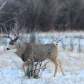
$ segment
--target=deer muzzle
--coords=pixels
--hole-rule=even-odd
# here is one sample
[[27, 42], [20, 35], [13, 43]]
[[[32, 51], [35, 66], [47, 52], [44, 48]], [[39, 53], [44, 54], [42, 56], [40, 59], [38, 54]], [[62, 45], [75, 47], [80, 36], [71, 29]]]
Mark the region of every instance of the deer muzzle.
[[10, 50], [10, 48], [7, 48], [7, 50]]

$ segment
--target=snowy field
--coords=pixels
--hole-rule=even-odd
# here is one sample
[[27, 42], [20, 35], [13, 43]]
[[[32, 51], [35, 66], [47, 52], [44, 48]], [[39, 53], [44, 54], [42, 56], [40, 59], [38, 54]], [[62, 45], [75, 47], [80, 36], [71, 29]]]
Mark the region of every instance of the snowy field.
[[[60, 33], [62, 32], [58, 33], [56, 32], [54, 33], [41, 33], [35, 34], [35, 43], [38, 44], [56, 43], [58, 40], [62, 39], [58, 44], [59, 51], [59, 55], [58, 58], [62, 63], [64, 71], [66, 75], [67, 76], [63, 76], [60, 69], [59, 68], [56, 76], [57, 77], [52, 77], [54, 76], [54, 72], [55, 68], [53, 63], [51, 62], [48, 63], [45, 70], [43, 72], [40, 78], [38, 79], [33, 79], [35, 78], [28, 79], [27, 75], [26, 77], [22, 68], [23, 63], [22, 59], [21, 59], [11, 51], [8, 51], [4, 48], [6, 48], [9, 41], [9, 39], [6, 39], [0, 38], [1, 39], [0, 42], [0, 84], [84, 84], [84, 32], [82, 32], [76, 33], [78, 32], [72, 33]], [[25, 38], [29, 38], [30, 36], [29, 34], [27, 35], [22, 36]], [[24, 41], [29, 42], [29, 39], [24, 39], [26, 40], [21, 39]]]

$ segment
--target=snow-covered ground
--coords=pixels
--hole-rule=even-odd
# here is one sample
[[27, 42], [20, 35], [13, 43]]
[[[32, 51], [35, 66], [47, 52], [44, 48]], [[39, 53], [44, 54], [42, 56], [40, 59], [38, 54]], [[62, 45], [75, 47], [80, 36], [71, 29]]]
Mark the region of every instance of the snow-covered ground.
[[[43, 72], [40, 78], [38, 79], [33, 79], [35, 78], [28, 79], [27, 75], [26, 77], [22, 68], [23, 62], [20, 58], [11, 51], [7, 51], [3, 48], [5, 48], [4, 45], [1, 45], [0, 48], [0, 84], [84, 84], [84, 51], [83, 53], [84, 47], [84, 33], [49, 33], [45, 34], [47, 33], [41, 33], [43, 34], [39, 33], [41, 34], [36, 34], [36, 44], [39, 43], [45, 44], [50, 43], [55, 43], [56, 39], [59, 40], [62, 38], [63, 38], [58, 44], [59, 50], [59, 54], [58, 58], [62, 63], [64, 71], [66, 75], [67, 76], [63, 76], [59, 68], [56, 76], [57, 77], [52, 77], [54, 76], [54, 72], [55, 68], [53, 63], [51, 62], [50, 61], [47, 65], [47, 67]], [[79, 52], [78, 50], [80, 49], [81, 51]], [[30, 40], [28, 39], [27, 39], [28, 41]], [[7, 43], [9, 41], [8, 39]], [[81, 49], [80, 47], [81, 45]], [[29, 38], [29, 35], [28, 36]]]

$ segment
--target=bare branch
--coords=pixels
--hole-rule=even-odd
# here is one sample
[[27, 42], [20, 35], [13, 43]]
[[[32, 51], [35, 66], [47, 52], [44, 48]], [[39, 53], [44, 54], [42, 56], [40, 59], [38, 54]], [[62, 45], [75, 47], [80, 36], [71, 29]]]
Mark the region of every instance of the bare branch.
[[5, 12], [0, 12], [0, 14], [8, 14], [15, 15], [19, 15], [17, 13], [13, 13]]
[[3, 23], [0, 23], [0, 25], [4, 25], [9, 22], [13, 20], [15, 20], [15, 18], [13, 18]]
[[2, 5], [0, 8], [0, 11], [2, 9], [7, 2], [9, 0], [6, 0]]
[[59, 40], [56, 42], [59, 43], [63, 38]]

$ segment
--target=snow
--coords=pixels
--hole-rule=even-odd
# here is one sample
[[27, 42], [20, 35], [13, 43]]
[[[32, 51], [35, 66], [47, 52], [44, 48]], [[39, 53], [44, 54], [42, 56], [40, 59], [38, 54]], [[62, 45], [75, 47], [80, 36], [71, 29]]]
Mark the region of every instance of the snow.
[[[63, 37], [63, 42], [65, 46], [66, 44], [66, 49], [64, 50], [63, 51], [62, 42], [59, 42], [58, 44], [59, 50], [59, 54], [58, 58], [62, 63], [64, 71], [64, 72], [66, 76], [63, 76], [61, 72], [60, 68], [58, 68], [58, 73], [57, 71], [56, 77], [52, 77], [54, 76], [54, 72], [55, 68], [53, 63], [50, 61], [47, 65], [46, 69], [43, 72], [40, 78], [38, 79], [31, 78], [30, 80], [27, 76], [26, 77], [22, 68], [23, 63], [24, 63], [21, 58], [19, 58], [16, 54], [11, 51], [6, 51], [4, 46], [2, 44], [0, 47], [0, 84], [84, 84], [84, 59], [83, 55], [84, 57], [84, 52], [79, 53], [78, 51], [77, 53], [79, 41], [79, 38], [74, 38], [76, 37], [80, 37], [80, 35], [84, 36], [84, 33], [61, 33], [63, 34], [55, 33], [52, 34], [50, 33], [47, 34], [43, 33], [41, 34], [36, 34], [36, 39], [36, 43], [38, 43], [37, 41], [40, 40], [41, 40], [42, 45], [43, 44], [52, 43], [53, 39], [52, 39], [53, 34], [54, 36], [53, 38], [57, 38], [55, 37], [59, 36], [59, 38]], [[74, 49], [73, 51], [69, 51], [70, 46], [70, 42], [71, 40], [73, 41]], [[83, 39], [80, 39], [80, 42], [82, 49], [83, 52], [84, 41]], [[67, 36], [70, 38], [65, 38]], [[43, 62], [49, 61], [47, 60]], [[38, 38], [39, 37], [41, 38]]]

